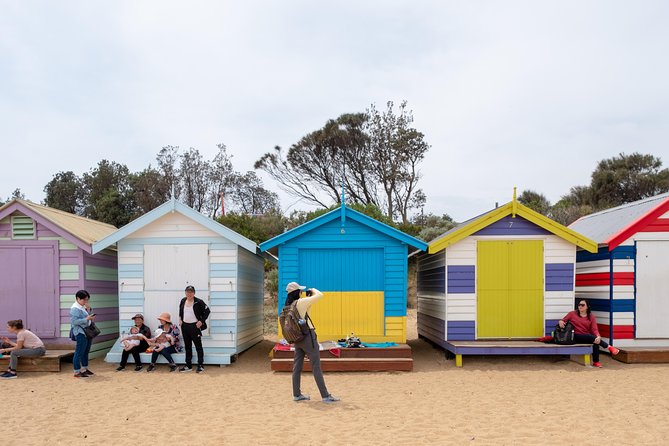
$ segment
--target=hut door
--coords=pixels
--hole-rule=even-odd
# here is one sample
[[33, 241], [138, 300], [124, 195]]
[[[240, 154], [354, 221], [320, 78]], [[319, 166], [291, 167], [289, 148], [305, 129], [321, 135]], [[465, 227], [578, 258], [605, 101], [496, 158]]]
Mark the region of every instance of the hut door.
[[667, 273], [667, 265], [669, 265], [669, 241], [637, 241], [636, 292], [636, 338], [669, 338], [669, 277]]
[[543, 240], [513, 240], [511, 241], [478, 241], [477, 246], [477, 338], [501, 338], [505, 339], [537, 337], [542, 335], [544, 322], [543, 305]]

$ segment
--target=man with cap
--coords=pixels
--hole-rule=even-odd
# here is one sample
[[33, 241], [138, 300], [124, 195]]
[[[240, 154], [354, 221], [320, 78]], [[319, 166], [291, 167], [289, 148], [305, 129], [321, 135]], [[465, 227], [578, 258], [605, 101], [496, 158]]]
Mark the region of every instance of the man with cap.
[[185, 348], [185, 358], [186, 364], [180, 370], [180, 372], [188, 372], [192, 371], [192, 344], [195, 344], [198, 360], [197, 373], [204, 372], [204, 353], [202, 345], [202, 330], [207, 329], [206, 321], [210, 313], [210, 309], [204, 301], [195, 296], [195, 288], [190, 285], [185, 288], [185, 296], [181, 301], [179, 307], [179, 315]]
[[319, 346], [314, 326], [307, 314], [311, 306], [323, 297], [323, 293], [314, 288], [306, 290], [306, 297], [300, 298], [302, 292], [306, 287], [302, 286], [295, 282], [291, 282], [286, 286], [287, 298], [285, 302], [285, 306], [289, 306], [297, 300], [296, 307], [300, 317], [307, 325], [309, 332], [303, 339], [293, 344], [295, 349], [292, 376], [293, 400], [297, 402], [299, 401], [310, 400], [310, 396], [302, 394], [301, 389], [301, 376], [305, 355], [309, 358], [312, 368], [312, 372], [323, 402], [328, 403], [333, 403], [341, 400], [329, 393], [325, 383], [321, 367]]
[[[123, 350], [121, 356], [121, 361], [119, 367], [115, 370], [119, 371], [123, 371], [127, 363], [129, 355], [132, 354], [135, 364], [135, 371], [140, 371], [142, 368], [140, 353], [146, 351], [149, 346], [145, 339], [141, 339], [139, 345], [135, 346], [130, 350]], [[144, 324], [144, 319], [143, 315], [138, 313], [131, 318], [136, 326], [139, 330], [139, 334], [143, 335], [146, 339], [151, 338], [151, 331], [149, 327]]]

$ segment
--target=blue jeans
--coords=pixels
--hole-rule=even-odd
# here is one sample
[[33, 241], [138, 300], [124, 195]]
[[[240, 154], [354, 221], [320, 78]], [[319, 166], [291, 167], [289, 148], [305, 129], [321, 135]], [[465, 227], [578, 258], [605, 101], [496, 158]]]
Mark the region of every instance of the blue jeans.
[[89, 339], [85, 334], [81, 333], [76, 335], [76, 343], [75, 352], [73, 358], [73, 367], [75, 372], [79, 372], [82, 367], [87, 370], [88, 366], [88, 358], [92, 343], [92, 339]]
[[176, 350], [174, 346], [170, 346], [165, 348], [159, 352], [153, 351], [152, 353], [151, 360], [151, 364], [155, 364], [157, 360], [159, 355], [163, 355], [168, 362], [170, 364], [174, 364], [174, 361], [171, 355], [176, 352]]

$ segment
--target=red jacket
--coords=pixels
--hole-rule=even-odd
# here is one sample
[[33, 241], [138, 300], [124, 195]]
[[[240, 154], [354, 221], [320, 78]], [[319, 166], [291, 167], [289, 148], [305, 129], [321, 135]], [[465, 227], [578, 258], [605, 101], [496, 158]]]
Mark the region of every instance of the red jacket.
[[589, 317], [581, 317], [578, 312], [579, 311], [575, 310], [570, 312], [562, 319], [565, 323], [569, 321], [573, 324], [575, 334], [591, 334], [595, 336], [600, 336], [595, 316], [591, 313]]

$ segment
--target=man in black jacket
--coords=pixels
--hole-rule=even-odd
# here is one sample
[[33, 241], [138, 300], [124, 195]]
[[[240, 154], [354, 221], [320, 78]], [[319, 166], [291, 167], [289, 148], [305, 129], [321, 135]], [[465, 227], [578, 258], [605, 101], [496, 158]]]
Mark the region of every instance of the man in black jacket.
[[186, 296], [181, 300], [179, 308], [179, 315], [185, 347], [185, 353], [186, 365], [180, 369], [180, 372], [188, 372], [192, 371], [192, 345], [194, 342], [198, 357], [197, 374], [204, 371], [203, 363], [204, 359], [204, 353], [202, 345], [202, 330], [207, 329], [206, 321], [210, 313], [210, 309], [203, 300], [195, 297], [195, 287], [188, 285], [185, 290]]

